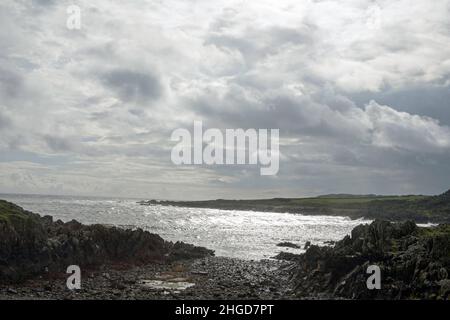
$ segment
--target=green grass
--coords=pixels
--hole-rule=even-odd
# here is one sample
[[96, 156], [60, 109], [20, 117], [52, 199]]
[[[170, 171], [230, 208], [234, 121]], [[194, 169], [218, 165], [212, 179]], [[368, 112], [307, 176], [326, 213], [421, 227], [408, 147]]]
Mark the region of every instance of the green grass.
[[31, 215], [26, 213], [22, 208], [12, 203], [2, 200], [0, 200], [0, 222], [13, 223], [22, 223], [32, 219]]
[[420, 235], [422, 235], [426, 237], [432, 237], [445, 236], [449, 236], [450, 234], [450, 224], [443, 224], [438, 226], [429, 228], [419, 228]]
[[246, 200], [224, 200], [224, 199], [201, 201], [164, 201], [159, 203], [166, 205], [171, 205], [183, 207], [214, 208], [229, 210], [245, 210], [266, 211], [300, 213], [310, 215], [323, 215], [346, 216], [354, 219], [358, 218], [381, 219], [396, 221], [407, 220], [414, 220], [417, 222], [450, 222], [450, 193], [448, 192], [438, 196], [428, 196], [416, 195], [394, 196], [360, 195], [330, 195], [307, 198], [281, 198]]
[[323, 208], [330, 207], [338, 209], [353, 209], [362, 208], [376, 201], [400, 201], [413, 202], [426, 197], [422, 196], [378, 196], [362, 197], [353, 196], [345, 197], [341, 196], [336, 198], [330, 197], [298, 198], [279, 198], [255, 200], [224, 200], [192, 201], [193, 202], [188, 201], [176, 202], [182, 204], [205, 206], [213, 205], [216, 206], [232, 206], [234, 205], [242, 207], [260, 207], [265, 206], [290, 208], [299, 207], [317, 207]]

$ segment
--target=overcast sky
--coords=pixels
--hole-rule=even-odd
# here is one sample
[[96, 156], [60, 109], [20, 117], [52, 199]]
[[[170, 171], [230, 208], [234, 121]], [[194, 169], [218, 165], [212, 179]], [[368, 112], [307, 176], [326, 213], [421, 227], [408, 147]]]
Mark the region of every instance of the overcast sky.
[[[0, 192], [115, 196], [172, 199], [245, 198], [303, 196], [331, 193], [438, 194], [450, 187], [450, 0], [345, 0], [341, 1], [299, 0], [265, 1], [204, 0], [188, 1], [154, 0], [112, 1], [2, 0], [0, 4]], [[174, 144], [169, 137], [175, 128], [192, 129], [194, 120], [201, 120], [208, 128], [280, 128], [280, 168], [277, 176], [261, 176], [258, 166], [174, 166], [169, 157]], [[67, 8], [71, 3], [81, 7], [81, 31], [66, 28]]]

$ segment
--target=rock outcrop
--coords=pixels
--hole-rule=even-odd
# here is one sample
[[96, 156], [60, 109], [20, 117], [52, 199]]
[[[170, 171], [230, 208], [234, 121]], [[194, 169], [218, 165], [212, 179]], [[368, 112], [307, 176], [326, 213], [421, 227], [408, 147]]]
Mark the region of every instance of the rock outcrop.
[[[334, 247], [321, 247], [313, 245], [302, 255], [297, 256], [293, 273], [293, 280], [296, 285], [296, 291], [299, 297], [316, 297], [360, 299], [450, 299], [450, 291], [449, 269], [450, 263], [450, 225], [444, 225], [428, 228], [418, 228], [414, 222], [394, 223], [378, 220], [368, 225], [359, 225], [352, 230], [351, 235], [336, 243]], [[366, 284], [368, 278], [367, 269], [371, 265], [379, 266], [381, 273], [381, 289], [369, 290]]]
[[292, 248], [296, 249], [300, 249], [301, 247], [299, 245], [289, 242], [280, 242], [282, 243], [278, 243], [277, 246], [282, 247]]
[[104, 264], [142, 264], [212, 256], [214, 251], [180, 242], [175, 243], [164, 241], [160, 236], [138, 229], [134, 230], [98, 225], [84, 225], [74, 220], [66, 223], [59, 220], [55, 222], [49, 215], [43, 217], [25, 210], [11, 203], [0, 200], [0, 282], [13, 282], [22, 280], [36, 275], [53, 272], [64, 272], [66, 267], [73, 264], [83, 267], [94, 267]]

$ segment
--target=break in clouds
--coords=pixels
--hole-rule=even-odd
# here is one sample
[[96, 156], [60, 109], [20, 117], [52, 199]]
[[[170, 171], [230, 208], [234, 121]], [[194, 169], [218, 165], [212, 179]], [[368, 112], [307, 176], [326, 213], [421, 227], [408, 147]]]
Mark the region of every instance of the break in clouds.
[[[300, 196], [337, 192], [354, 193], [439, 193], [447, 189], [450, 175], [450, 0], [445, 0], [247, 1], [100, 1], [5, 0], [0, 3], [0, 192], [126, 196], [179, 199], [233, 198]], [[176, 166], [171, 161], [171, 132], [178, 128], [191, 129], [194, 120], [202, 121], [205, 128], [255, 128], [280, 129], [280, 170], [276, 176], [261, 176], [256, 166]], [[68, 30], [66, 8], [73, 4], [81, 7], [81, 30]]]

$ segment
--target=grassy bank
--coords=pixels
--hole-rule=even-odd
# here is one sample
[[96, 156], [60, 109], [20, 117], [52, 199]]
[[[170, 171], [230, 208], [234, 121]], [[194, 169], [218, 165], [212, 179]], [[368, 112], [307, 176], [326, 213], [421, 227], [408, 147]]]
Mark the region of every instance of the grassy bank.
[[310, 215], [322, 215], [347, 216], [353, 219], [361, 218], [376, 219], [383, 219], [392, 221], [411, 220], [418, 222], [432, 222], [439, 223], [450, 222], [450, 190], [440, 195], [434, 196], [412, 195], [402, 196], [352, 195], [338, 194], [340, 195], [330, 195], [308, 198], [282, 198], [247, 200], [225, 200], [221, 199], [202, 201], [157, 201], [153, 200], [140, 202], [144, 205], [153, 205], [157, 204], [184, 207], [207, 208], [230, 210], [248, 210], [268, 212], [279, 212], [298, 213]]

